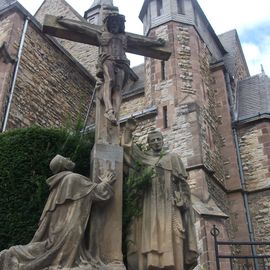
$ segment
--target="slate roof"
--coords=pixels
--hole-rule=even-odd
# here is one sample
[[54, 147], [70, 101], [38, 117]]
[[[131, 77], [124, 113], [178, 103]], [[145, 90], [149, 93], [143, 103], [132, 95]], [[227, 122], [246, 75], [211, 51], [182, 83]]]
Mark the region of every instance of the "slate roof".
[[227, 53], [224, 57], [224, 63], [231, 76], [235, 76], [236, 72], [236, 60], [238, 60], [240, 54], [243, 64], [244, 64], [247, 75], [249, 75], [249, 72], [247, 64], [244, 56], [239, 38], [236, 29], [229, 31], [222, 34], [218, 36]]
[[133, 72], [138, 76], [138, 80], [136, 80], [134, 84], [132, 84], [130, 88], [124, 95], [126, 97], [132, 96], [136, 94], [143, 93], [144, 91], [145, 74], [144, 69], [144, 64], [141, 64], [132, 68]]
[[237, 95], [237, 121], [252, 121], [256, 118], [260, 117], [263, 115], [270, 114], [270, 78], [263, 73], [262, 74], [256, 75], [243, 80], [239, 82], [238, 86]]
[[2, 10], [14, 3], [18, 1], [14, 0], [0, 0], [0, 10]]

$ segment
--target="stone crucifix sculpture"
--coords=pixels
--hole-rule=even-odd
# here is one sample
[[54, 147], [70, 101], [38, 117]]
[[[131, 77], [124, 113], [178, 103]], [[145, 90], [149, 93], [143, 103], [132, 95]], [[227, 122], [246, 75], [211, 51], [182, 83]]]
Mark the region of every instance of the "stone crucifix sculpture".
[[92, 258], [98, 261], [99, 260], [111, 270], [121, 270], [125, 269], [123, 262], [121, 246], [122, 238], [122, 205], [123, 149], [119, 144], [119, 114], [123, 91], [127, 90], [130, 71], [128, 59], [126, 57], [126, 52], [133, 53], [162, 60], [168, 60], [171, 54], [163, 40], [150, 38], [143, 36], [125, 32], [125, 17], [117, 13], [113, 6], [111, 9], [103, 18], [104, 25], [100, 26], [84, 22], [46, 15], [43, 27], [43, 31], [48, 34], [73, 41], [94, 45], [99, 47], [99, 57], [97, 65], [97, 75], [98, 79], [96, 85], [97, 94], [96, 103], [96, 112], [95, 145], [92, 150], [91, 157], [91, 177], [95, 182], [100, 174], [109, 170], [114, 172], [117, 180], [114, 186], [114, 195], [109, 204], [98, 204], [92, 209], [91, 216], [91, 222], [89, 232], [89, 247]]
[[99, 46], [99, 58], [97, 64], [97, 74], [98, 80], [96, 84], [97, 95], [96, 112], [96, 140], [102, 143], [118, 144], [119, 140], [119, 136], [117, 128], [119, 117], [120, 108], [122, 100], [122, 96], [129, 86], [128, 82], [130, 73], [129, 62], [126, 56], [126, 52], [133, 53], [162, 60], [168, 60], [171, 54], [165, 45], [165, 41], [161, 39], [154, 39], [143, 36], [125, 32], [125, 17], [114, 11], [105, 16], [103, 21], [104, 25], [100, 26], [84, 22], [46, 15], [42, 31], [48, 34], [61, 38], [84, 43], [92, 45]]

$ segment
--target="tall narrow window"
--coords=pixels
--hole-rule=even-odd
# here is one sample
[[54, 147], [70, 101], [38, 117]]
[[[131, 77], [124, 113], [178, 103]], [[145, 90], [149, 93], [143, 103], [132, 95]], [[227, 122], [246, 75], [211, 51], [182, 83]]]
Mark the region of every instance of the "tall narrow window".
[[163, 11], [163, 4], [162, 0], [157, 0], [157, 16], [158, 16], [162, 15]]
[[167, 106], [164, 106], [163, 109], [163, 128], [168, 128], [168, 119]]
[[166, 61], [161, 61], [161, 79], [163, 82], [166, 78], [165, 62]]
[[185, 14], [184, 7], [184, 0], [177, 0], [177, 6], [178, 14]]

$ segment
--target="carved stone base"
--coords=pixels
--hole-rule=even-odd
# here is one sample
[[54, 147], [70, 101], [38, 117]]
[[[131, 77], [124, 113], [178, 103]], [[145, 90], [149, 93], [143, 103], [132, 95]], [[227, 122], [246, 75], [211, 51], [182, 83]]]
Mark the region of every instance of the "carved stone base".
[[103, 144], [95, 144], [91, 154], [91, 178], [98, 183], [98, 176], [102, 175], [104, 172], [110, 170], [114, 172], [116, 176], [116, 181], [113, 186], [114, 190], [114, 195], [108, 202], [99, 202], [95, 204], [91, 212], [91, 217], [89, 243], [89, 250], [91, 251], [91, 255], [94, 259], [102, 261], [105, 265], [106, 270], [125, 270], [125, 267], [123, 263], [122, 246], [122, 207], [123, 163], [123, 149], [119, 145]]
[[114, 262], [112, 263], [111, 263], [105, 266], [104, 270], [126, 270], [126, 268], [124, 264], [122, 263], [124, 262]]

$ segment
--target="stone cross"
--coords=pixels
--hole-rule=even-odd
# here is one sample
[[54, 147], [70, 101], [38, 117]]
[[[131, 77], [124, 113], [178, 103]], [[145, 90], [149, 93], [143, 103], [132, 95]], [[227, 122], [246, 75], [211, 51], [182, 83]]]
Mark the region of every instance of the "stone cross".
[[161, 39], [156, 39], [125, 32], [124, 27], [125, 17], [115, 12], [108, 13], [105, 17], [103, 26], [88, 23], [49, 15], [46, 15], [43, 27], [43, 31], [48, 34], [61, 38], [92, 45], [100, 47], [99, 53], [97, 77], [102, 79], [97, 80], [96, 88], [97, 92], [96, 115], [96, 141], [101, 143], [118, 144], [119, 140], [119, 131], [118, 124], [120, 108], [123, 93], [129, 86], [128, 82], [129, 74], [129, 62], [124, 53], [128, 52], [162, 60], [168, 60], [171, 54], [170, 50], [165, 45], [165, 41]]
[[108, 265], [108, 269], [120, 270], [124, 268], [121, 248], [122, 234], [122, 206], [123, 150], [119, 143], [119, 114], [123, 91], [127, 88], [130, 69], [128, 60], [125, 54], [127, 52], [133, 53], [162, 60], [168, 60], [171, 53], [165, 45], [165, 41], [125, 32], [124, 27], [125, 17], [117, 13], [111, 13], [105, 17], [103, 26], [96, 25], [84, 22], [46, 15], [43, 27], [43, 31], [48, 34], [73, 41], [94, 45], [99, 47], [99, 57], [97, 65], [97, 77], [100, 78], [97, 82], [96, 87], [97, 92], [96, 107], [96, 124], [95, 145], [93, 148], [91, 156], [91, 178], [98, 181], [98, 176], [104, 172], [110, 170], [114, 171], [116, 176], [115, 193], [110, 203], [98, 206], [93, 209], [91, 215], [91, 221], [89, 235], [89, 246], [92, 257]]

